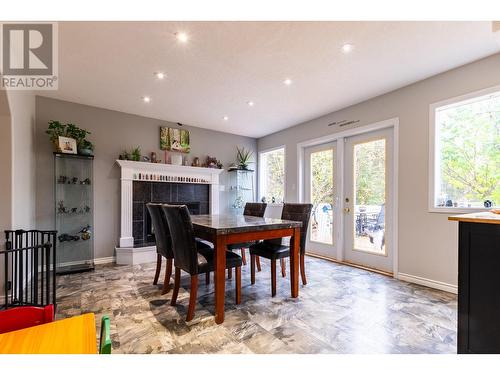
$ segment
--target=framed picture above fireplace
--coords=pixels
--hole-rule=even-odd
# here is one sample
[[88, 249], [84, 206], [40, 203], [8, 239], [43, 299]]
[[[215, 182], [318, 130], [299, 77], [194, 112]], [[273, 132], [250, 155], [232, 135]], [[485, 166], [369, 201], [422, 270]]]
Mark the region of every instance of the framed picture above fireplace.
[[168, 151], [174, 151], [186, 153], [190, 153], [190, 140], [189, 131], [182, 129], [173, 128], [165, 127], [160, 127], [160, 149]]

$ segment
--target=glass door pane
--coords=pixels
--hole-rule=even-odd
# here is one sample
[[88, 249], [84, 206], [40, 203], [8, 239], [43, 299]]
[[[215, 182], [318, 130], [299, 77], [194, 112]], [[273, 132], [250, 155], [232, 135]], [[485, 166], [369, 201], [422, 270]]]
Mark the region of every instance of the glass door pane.
[[353, 152], [354, 170], [353, 180], [354, 184], [353, 207], [354, 205], [353, 226], [354, 249], [374, 253], [385, 254], [385, 217], [386, 195], [386, 138], [355, 144]]
[[311, 224], [310, 241], [333, 245], [333, 218], [334, 196], [334, 173], [333, 169], [334, 163], [334, 148], [327, 149], [310, 153], [310, 183], [311, 201], [313, 205]]

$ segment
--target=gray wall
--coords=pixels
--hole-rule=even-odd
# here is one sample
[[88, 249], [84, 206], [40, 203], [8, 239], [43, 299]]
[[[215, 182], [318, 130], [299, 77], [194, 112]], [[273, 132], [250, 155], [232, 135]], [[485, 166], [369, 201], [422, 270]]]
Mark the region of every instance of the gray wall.
[[[41, 229], [54, 228], [53, 173], [53, 148], [45, 132], [49, 120], [58, 120], [64, 123], [71, 122], [92, 132], [89, 138], [95, 145], [94, 178], [94, 205], [95, 209], [94, 222], [95, 258], [114, 256], [114, 247], [118, 244], [120, 220], [120, 171], [115, 162], [122, 150], [140, 146], [144, 156], [155, 150], [163, 161], [163, 153], [159, 148], [159, 126], [178, 127], [174, 123], [63, 101], [37, 96], [36, 102], [36, 226]], [[236, 159], [236, 146], [243, 146], [256, 152], [256, 139], [187, 126], [182, 127], [190, 131], [191, 151], [189, 161], [196, 155], [203, 161], [207, 154], [216, 157], [223, 162], [225, 168]], [[221, 192], [221, 209], [227, 208], [225, 193]], [[226, 172], [221, 177], [221, 182], [225, 184]]]
[[[429, 104], [484, 88], [500, 85], [500, 53], [487, 58], [433, 77], [392, 92], [262, 138], [258, 140], [259, 151], [286, 144], [286, 201], [297, 201], [297, 143], [329, 134], [336, 131], [326, 125], [334, 121], [357, 119], [361, 120], [359, 126], [365, 125], [399, 116], [400, 125], [399, 148], [399, 272], [453, 285], [457, 285], [457, 224], [447, 221], [448, 214], [428, 213]], [[332, 92], [332, 95], [341, 95], [341, 91]]]

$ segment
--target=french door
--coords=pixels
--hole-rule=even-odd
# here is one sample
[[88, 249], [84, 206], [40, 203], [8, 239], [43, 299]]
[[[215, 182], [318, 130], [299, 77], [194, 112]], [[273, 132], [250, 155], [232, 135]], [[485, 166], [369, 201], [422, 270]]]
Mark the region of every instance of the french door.
[[344, 224], [343, 239], [344, 257], [345, 261], [392, 273], [393, 269], [393, 259], [392, 244], [390, 240], [392, 233], [393, 177], [393, 133], [391, 128], [345, 138], [344, 149], [344, 179], [343, 200]]
[[313, 204], [310, 226], [306, 246], [307, 252], [391, 273], [393, 272], [393, 245], [389, 239], [392, 235], [393, 183], [393, 127], [347, 137], [341, 137], [332, 142], [305, 148], [304, 153], [304, 200]]
[[306, 247], [311, 252], [319, 255], [336, 258], [336, 238], [334, 220], [337, 206], [336, 201], [336, 164], [337, 154], [336, 142], [333, 142], [305, 149], [305, 189], [306, 201], [311, 202], [313, 207], [310, 223], [309, 234]]

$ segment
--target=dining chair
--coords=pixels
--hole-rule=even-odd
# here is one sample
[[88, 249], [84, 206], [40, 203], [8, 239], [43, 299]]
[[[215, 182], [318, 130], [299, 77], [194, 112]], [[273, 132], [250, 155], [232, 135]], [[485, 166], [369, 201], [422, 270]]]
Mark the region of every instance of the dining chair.
[[[163, 208], [169, 225], [172, 241], [176, 245], [173, 246], [175, 273], [174, 284], [174, 288], [170, 305], [175, 306], [180, 286], [180, 275], [182, 270], [190, 274], [191, 278], [190, 285], [190, 295], [188, 311], [186, 321], [191, 321], [194, 316], [194, 311], [196, 303], [198, 283], [198, 275], [204, 273], [215, 271], [214, 250], [200, 247], [200, 243], [195, 240], [194, 230], [189, 212], [185, 205], [170, 205], [164, 204]], [[226, 269], [232, 268], [236, 268], [236, 304], [239, 304], [241, 300], [241, 270], [242, 260], [240, 256], [226, 250]]]
[[112, 346], [112, 342], [110, 336], [110, 321], [109, 317], [106, 315], [102, 317], [101, 322], [100, 340], [99, 347], [99, 354], [111, 354]]
[[38, 325], [52, 322], [54, 319], [54, 305], [51, 304], [43, 307], [29, 306], [24, 306], [12, 308], [2, 311], [0, 311], [0, 334], [22, 329]]
[[[282, 244], [282, 238], [277, 239], [266, 240], [254, 244], [250, 246], [251, 262], [251, 283], [255, 285], [255, 259], [258, 255], [271, 261], [271, 288], [273, 298], [276, 294], [276, 261], [279, 259], [282, 263], [282, 275], [285, 276], [284, 269], [284, 260], [290, 256], [290, 247]], [[300, 241], [299, 246], [301, 276], [303, 285], [307, 284], [305, 272], [305, 244], [309, 221], [312, 209], [312, 204], [289, 204], [285, 203], [283, 207], [281, 218], [284, 220], [301, 221], [302, 225], [300, 232]]]
[[[248, 216], [263, 217], [266, 209], [267, 205], [266, 203], [258, 203], [246, 202], [243, 213], [244, 216]], [[240, 250], [241, 254], [243, 265], [246, 265], [246, 256], [245, 252], [247, 248], [251, 245], [255, 243], [255, 241], [251, 242], [241, 243], [234, 244], [227, 245], [229, 251]], [[260, 273], [261, 270], [260, 259], [258, 256], [256, 259], [257, 268]], [[228, 278], [231, 278], [231, 270], [228, 270]]]
[[[157, 285], [162, 263], [162, 258], [165, 257], [167, 262], [163, 287], [161, 295], [168, 293], [170, 280], [172, 273], [172, 262], [174, 257], [172, 249], [172, 242], [167, 220], [162, 209], [162, 204], [152, 203], [148, 203], [146, 206], [149, 212], [153, 225], [156, 243], [157, 259], [155, 275], [153, 285]], [[199, 246], [210, 249], [212, 246], [200, 241]], [[209, 282], [209, 278], [207, 274], [207, 283]]]

